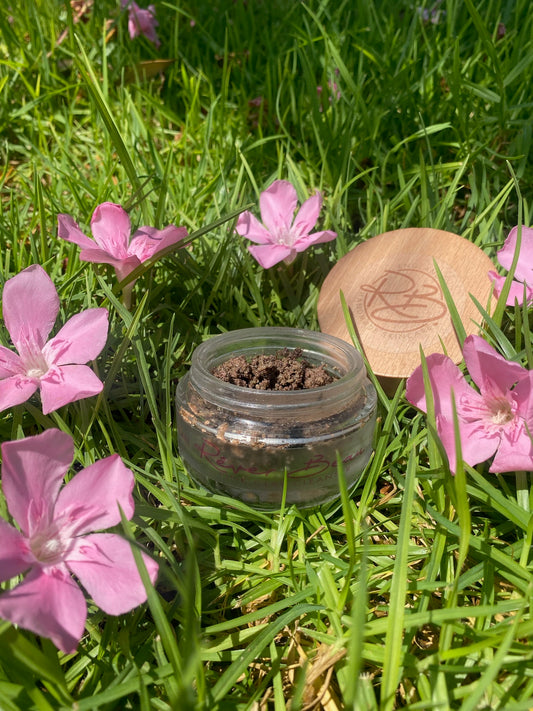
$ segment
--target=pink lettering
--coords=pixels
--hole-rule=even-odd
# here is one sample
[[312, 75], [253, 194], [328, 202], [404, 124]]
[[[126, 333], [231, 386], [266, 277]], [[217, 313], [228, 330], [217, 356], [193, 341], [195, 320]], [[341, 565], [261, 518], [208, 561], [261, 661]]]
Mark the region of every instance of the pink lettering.
[[267, 476], [272, 473], [274, 469], [263, 471], [259, 470], [256, 466], [244, 466], [230, 462], [227, 457], [221, 454], [221, 449], [214, 441], [204, 440], [199, 450], [200, 459], [205, 459], [213, 468], [222, 473], [243, 474], [249, 474], [263, 476]]
[[[267, 470], [260, 470], [257, 466], [243, 465], [234, 459], [236, 457], [229, 458], [222, 452], [227, 451], [228, 446], [211, 440], [203, 440], [201, 446], [197, 448], [200, 459], [204, 460], [212, 467], [222, 473], [226, 473], [267, 477], [274, 473], [282, 474], [280, 467]], [[326, 476], [329, 471], [331, 477], [337, 468], [337, 460], [328, 458], [322, 453], [318, 453], [303, 461], [301, 466], [294, 469], [290, 469], [287, 473], [288, 478], [297, 479], [308, 479], [322, 475]], [[363, 448], [356, 452], [349, 454], [342, 459], [343, 465], [357, 458], [363, 453]], [[251, 458], [252, 452], [248, 453]]]

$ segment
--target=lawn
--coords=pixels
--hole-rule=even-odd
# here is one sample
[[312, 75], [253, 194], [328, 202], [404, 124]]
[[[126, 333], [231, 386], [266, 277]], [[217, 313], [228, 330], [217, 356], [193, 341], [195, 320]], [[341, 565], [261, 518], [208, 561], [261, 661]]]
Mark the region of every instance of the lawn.
[[[113, 468], [117, 483], [84, 492], [95, 499], [120, 501], [120, 511], [83, 532], [111, 529], [117, 592], [102, 584], [66, 600], [51, 588], [34, 592], [42, 632], [0, 619], [0, 710], [5, 711], [202, 711], [390, 711], [398, 708], [521, 711], [533, 708], [531, 471], [490, 472], [492, 460], [449, 464], [431, 402], [428, 416], [406, 398], [405, 380], [388, 395], [370, 371], [378, 391], [378, 414], [372, 456], [354, 492], [311, 510], [288, 505], [269, 513], [205, 490], [190, 479], [179, 455], [174, 400], [176, 385], [189, 370], [194, 349], [211, 336], [241, 328], [279, 326], [318, 330], [317, 299], [327, 273], [350, 250], [375, 235], [405, 227], [432, 227], [462, 235], [482, 249], [505, 276], [496, 256], [513, 226], [532, 226], [533, 18], [528, 0], [448, 0], [416, 3], [405, 0], [154, 0], [157, 36], [130, 35], [127, 10], [117, 0], [30, 0], [4, 3], [0, 9], [0, 283], [3, 293], [0, 333], [0, 441], [3, 445], [0, 537], [11, 551], [26, 533], [20, 512], [22, 460], [34, 491], [32, 513], [41, 507], [42, 458], [16, 459], [23, 442], [46, 442], [44, 458], [65, 462], [60, 478]], [[239, 214], [248, 210], [259, 218], [259, 196], [277, 180], [291, 181], [301, 203], [319, 190], [324, 200], [316, 229], [334, 231], [337, 236], [266, 268], [248, 251], [251, 242], [235, 230]], [[130, 263], [135, 272], [115, 274], [114, 264], [80, 258], [81, 248], [61, 234], [61, 219], [90, 237], [93, 212], [103, 203], [113, 203], [135, 231], [142, 226], [183, 228], [160, 253]], [[54, 361], [60, 372], [73, 373], [69, 396], [59, 395], [53, 383], [16, 400], [6, 394], [10, 350], [34, 354], [68, 322], [72, 331], [84, 318], [83, 356]], [[515, 368], [533, 369], [532, 320], [528, 305], [505, 305], [505, 294], [491, 314], [480, 309], [480, 337]], [[0, 618], [27, 568], [0, 551]], [[62, 645], [47, 632], [48, 619], [62, 619], [74, 642]], [[31, 553], [55, 562], [57, 550], [41, 540]], [[31, 617], [33, 600], [16, 602]], [[27, 320], [35, 325], [29, 334], [17, 325]], [[136, 570], [124, 573], [127, 555]]]

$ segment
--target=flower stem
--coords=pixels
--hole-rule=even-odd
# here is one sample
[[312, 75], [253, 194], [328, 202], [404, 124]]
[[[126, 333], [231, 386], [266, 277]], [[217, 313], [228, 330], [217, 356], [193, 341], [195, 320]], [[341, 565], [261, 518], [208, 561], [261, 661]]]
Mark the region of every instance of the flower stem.
[[132, 302], [132, 295], [134, 282], [130, 282], [130, 283], [126, 285], [123, 289], [122, 294], [122, 301], [125, 307], [129, 310], [131, 310]]

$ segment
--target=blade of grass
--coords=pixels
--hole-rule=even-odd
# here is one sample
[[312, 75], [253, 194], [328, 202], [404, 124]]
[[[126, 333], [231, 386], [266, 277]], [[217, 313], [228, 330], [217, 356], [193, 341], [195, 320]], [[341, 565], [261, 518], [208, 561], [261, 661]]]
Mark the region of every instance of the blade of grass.
[[457, 338], [457, 339], [462, 350], [464, 341], [466, 337], [466, 331], [459, 314], [458, 310], [440, 269], [436, 261], [433, 260], [434, 267], [443, 293]]
[[[175, 632], [168, 619], [158, 594], [152, 584], [142, 556], [133, 536], [130, 522], [126, 518], [121, 508], [121, 521], [123, 530], [126, 537], [131, 543], [131, 548], [135, 561], [138, 570], [147, 595], [147, 603], [151, 613], [167, 658], [173, 670], [175, 680], [179, 688], [182, 677], [183, 661], [181, 657], [176, 639]], [[173, 702], [177, 703], [179, 699], [179, 692]]]
[[[501, 671], [502, 664], [510, 649], [512, 644], [516, 637], [518, 626], [522, 618], [522, 613], [525, 607], [525, 600], [522, 605], [509, 623], [507, 632], [501, 640], [492, 660], [488, 665], [485, 671], [477, 681], [474, 687], [460, 707], [460, 711], [475, 711], [492, 683]], [[528, 593], [528, 597], [530, 597], [533, 589], [530, 585]]]
[[405, 482], [396, 547], [397, 551], [395, 559], [388, 612], [388, 621], [384, 649], [384, 657], [380, 711], [389, 711], [394, 708], [396, 691], [400, 681], [403, 664], [403, 646], [404, 622], [407, 588], [408, 552], [410, 544], [410, 534], [416, 477], [417, 456], [413, 448], [410, 453], [406, 471]]
[[103, 93], [91, 63], [85, 51], [85, 49], [80, 39], [76, 36], [77, 42], [81, 57], [75, 56], [74, 60], [82, 77], [96, 108], [102, 119], [120, 160], [135, 192], [140, 192], [142, 189], [141, 183], [127, 147], [118, 127], [113, 117], [113, 112], [108, 103]]
[[213, 702], [217, 703], [221, 701], [248, 667], [250, 663], [260, 656], [262, 651], [267, 647], [280, 631], [300, 617], [310, 613], [322, 610], [322, 606], [310, 604], [297, 604], [278, 618], [270, 622], [267, 628], [260, 633], [257, 637], [225, 671], [216, 683], [211, 692]]

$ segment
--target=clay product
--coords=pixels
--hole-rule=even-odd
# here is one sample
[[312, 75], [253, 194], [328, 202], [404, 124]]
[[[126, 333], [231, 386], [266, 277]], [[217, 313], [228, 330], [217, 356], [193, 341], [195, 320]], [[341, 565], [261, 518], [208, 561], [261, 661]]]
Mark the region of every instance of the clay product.
[[190, 370], [180, 382], [176, 392], [177, 425], [180, 454], [190, 475], [209, 490], [233, 497], [264, 510], [279, 508], [286, 485], [286, 503], [309, 508], [339, 497], [337, 461], [341, 460], [348, 489], [355, 485], [370, 457], [376, 413], [376, 393], [368, 378], [360, 355], [351, 345], [340, 339], [316, 332], [289, 328], [253, 328], [239, 330], [211, 337], [194, 351]]

